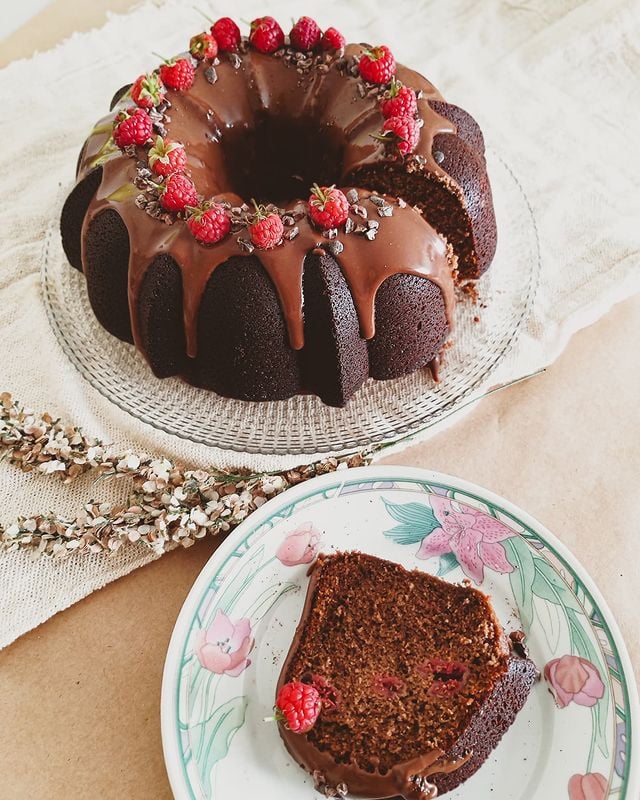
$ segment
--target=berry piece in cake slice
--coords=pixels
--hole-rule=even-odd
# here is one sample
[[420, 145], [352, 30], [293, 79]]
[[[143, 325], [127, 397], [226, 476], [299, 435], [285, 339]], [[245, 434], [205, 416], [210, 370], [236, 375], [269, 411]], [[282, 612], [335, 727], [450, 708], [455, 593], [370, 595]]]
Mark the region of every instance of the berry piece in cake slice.
[[218, 55], [218, 45], [214, 36], [209, 33], [203, 32], [191, 38], [189, 48], [191, 55], [198, 60], [212, 60]]
[[222, 205], [210, 201], [206, 201], [196, 207], [187, 207], [188, 215], [187, 224], [195, 239], [202, 244], [214, 244], [223, 239], [230, 232], [231, 222], [226, 209]]
[[413, 117], [405, 116], [397, 116], [386, 119], [383, 125], [382, 133], [378, 134], [372, 134], [372, 137], [391, 145], [395, 148], [400, 155], [405, 156], [413, 152], [419, 142], [420, 129], [417, 122]]
[[261, 249], [270, 249], [278, 245], [282, 240], [284, 229], [283, 223], [279, 215], [273, 212], [267, 212], [263, 206], [259, 206], [253, 200], [256, 211], [252, 218], [252, 222], [248, 226], [248, 232], [252, 242], [255, 246]]
[[137, 106], [148, 109], [157, 106], [165, 97], [164, 88], [158, 76], [155, 72], [140, 75], [133, 84], [131, 90], [131, 96], [134, 102]]
[[321, 43], [322, 49], [326, 51], [338, 51], [343, 49], [346, 45], [346, 38], [334, 27], [327, 28], [322, 36]]
[[417, 100], [415, 91], [393, 78], [389, 89], [385, 94], [381, 104], [381, 110], [384, 117], [387, 118], [398, 116], [405, 116], [414, 117], [417, 112]]
[[119, 112], [114, 119], [114, 127], [113, 136], [115, 144], [121, 149], [130, 146], [141, 146], [149, 142], [152, 137], [153, 128], [153, 124], [150, 116], [143, 108], [133, 107], [127, 110]]
[[219, 50], [223, 52], [233, 52], [237, 51], [241, 41], [241, 33], [237, 24], [230, 17], [224, 17], [217, 20], [211, 27], [211, 33], [216, 40]]
[[385, 84], [389, 82], [395, 74], [396, 68], [396, 64], [394, 56], [387, 46], [382, 45], [365, 51], [361, 56], [359, 60], [359, 71], [362, 78], [366, 81], [376, 84]]
[[165, 210], [172, 211], [182, 211], [188, 206], [193, 207], [197, 205], [198, 199], [196, 188], [192, 181], [187, 177], [180, 173], [175, 173], [170, 175], [163, 187], [160, 199], [160, 203]]
[[265, 16], [256, 19], [251, 22], [250, 34], [249, 39], [253, 47], [260, 52], [267, 54], [271, 54], [284, 45], [284, 32], [276, 20], [270, 16]]
[[154, 144], [148, 153], [148, 160], [151, 170], [156, 174], [163, 176], [167, 176], [175, 172], [180, 172], [184, 171], [187, 158], [184, 146], [180, 143], [168, 139], [164, 140], [161, 136], [157, 136]]
[[321, 29], [313, 19], [307, 16], [301, 16], [293, 26], [290, 33], [290, 40], [291, 46], [300, 51], [309, 51], [313, 50], [319, 45], [322, 35]]
[[299, 681], [292, 681], [283, 685], [277, 694], [275, 707], [276, 711], [276, 719], [284, 722], [286, 726], [291, 732], [299, 734], [307, 733], [314, 725], [320, 713], [322, 705], [320, 694], [313, 684], [303, 683]]
[[193, 84], [195, 73], [195, 69], [190, 59], [186, 58], [179, 58], [177, 59], [170, 59], [160, 66], [159, 71], [162, 82], [169, 88], [182, 91], [188, 90]]
[[326, 187], [320, 187], [314, 183], [308, 203], [310, 217], [313, 223], [323, 230], [338, 227], [346, 222], [349, 212], [349, 204], [345, 194], [334, 186]]

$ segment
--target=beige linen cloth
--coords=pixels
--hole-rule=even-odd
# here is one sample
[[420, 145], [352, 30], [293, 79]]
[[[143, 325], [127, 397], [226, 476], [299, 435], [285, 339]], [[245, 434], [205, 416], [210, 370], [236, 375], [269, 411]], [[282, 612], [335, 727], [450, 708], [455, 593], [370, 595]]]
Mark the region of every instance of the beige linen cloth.
[[[525, 2], [459, 0], [447, 2], [367, 0], [308, 0], [303, 11], [316, 16], [322, 26], [335, 25], [353, 39], [389, 44], [399, 59], [429, 76], [445, 95], [475, 114], [490, 145], [515, 172], [531, 204], [540, 238], [542, 273], [533, 312], [516, 344], [490, 383], [518, 378], [554, 360], [576, 330], [594, 321], [617, 302], [640, 289], [640, 205], [637, 188], [640, 165], [640, 7], [637, 0], [532, 0]], [[40, 277], [43, 237], [58, 213], [63, 190], [71, 185], [77, 152], [87, 132], [107, 108], [113, 91], [156, 63], [151, 50], [166, 54], [182, 51], [189, 36], [204, 26], [188, 1], [146, 3], [127, 15], [112, 17], [102, 29], [75, 35], [54, 50], [12, 64], [0, 72], [0, 199], [0, 391], [7, 390], [36, 411], [47, 410], [124, 449], [160, 453], [190, 464], [220, 463], [221, 453], [154, 430], [119, 410], [84, 381], [63, 354], [49, 326], [41, 295]], [[132, 545], [111, 556], [71, 557], [64, 561], [33, 561], [27, 554], [0, 555], [0, 648], [85, 595], [158, 556]], [[127, 491], [123, 483], [93, 483], [89, 476], [66, 488], [52, 478], [21, 472], [0, 462], [0, 521], [7, 525], [19, 514], [51, 511], [73, 513], [90, 498], [116, 500]], [[232, 14], [247, 19], [270, 12], [284, 24], [301, 13], [300, 2], [258, 0], [233, 6]], [[231, 12], [228, 2], [197, 3], [212, 19]], [[243, 463], [258, 468], [277, 464], [253, 457]]]

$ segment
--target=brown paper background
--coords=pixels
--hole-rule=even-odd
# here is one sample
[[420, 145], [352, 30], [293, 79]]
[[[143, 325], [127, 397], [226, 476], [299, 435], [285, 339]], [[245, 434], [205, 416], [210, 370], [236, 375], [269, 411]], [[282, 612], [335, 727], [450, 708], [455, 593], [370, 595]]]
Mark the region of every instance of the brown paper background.
[[[453, 428], [384, 461], [448, 472], [487, 487], [527, 510], [560, 537], [593, 576], [619, 622], [637, 672], [640, 676], [640, 603], [637, 589], [640, 577], [640, 295], [615, 307], [605, 318], [575, 336], [560, 359], [542, 375], [487, 398]], [[176, 616], [192, 583], [214, 548], [211, 540], [184, 551], [173, 553], [91, 595], [0, 652], [0, 798], [16, 800], [40, 798], [74, 800], [90, 798], [172, 798], [163, 763], [159, 723], [159, 697], [164, 656]], [[0, 66], [57, 44], [74, 30], [85, 30], [104, 23], [106, 8], [121, 12], [134, 4], [129, 0], [94, 1], [57, 0], [1, 44]]]

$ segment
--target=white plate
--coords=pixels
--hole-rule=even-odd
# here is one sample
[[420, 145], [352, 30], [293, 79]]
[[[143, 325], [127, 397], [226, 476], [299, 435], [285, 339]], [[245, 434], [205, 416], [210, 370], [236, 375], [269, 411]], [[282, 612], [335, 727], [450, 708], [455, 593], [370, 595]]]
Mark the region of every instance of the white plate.
[[[564, 707], [558, 707], [545, 679], [535, 687], [524, 709], [487, 762], [470, 780], [446, 796], [452, 800], [476, 800], [494, 797], [503, 800], [634, 800], [640, 797], [639, 762], [631, 759], [632, 738], [640, 735], [638, 696], [628, 656], [615, 621], [590, 577], [561, 543], [533, 518], [502, 498], [458, 478], [402, 467], [370, 467], [327, 475], [291, 489], [259, 509], [229, 536], [208, 562], [190, 592], [177, 621], [167, 654], [162, 687], [162, 734], [168, 775], [177, 800], [234, 800], [239, 797], [259, 797], [263, 800], [314, 796], [312, 779], [289, 758], [275, 726], [262, 720], [272, 712], [277, 678], [302, 609], [309, 562], [321, 548], [325, 552], [356, 549], [457, 581], [467, 576], [489, 593], [507, 631], [524, 627], [531, 655], [542, 672], [547, 667]], [[474, 541], [474, 561], [458, 561], [459, 546]], [[573, 678], [573, 693], [562, 692]]]
[[539, 248], [534, 219], [523, 189], [507, 165], [491, 151], [487, 155], [499, 231], [498, 248], [492, 267], [477, 285], [484, 308], [465, 302], [456, 304], [455, 345], [446, 352], [439, 384], [435, 384], [428, 369], [391, 381], [368, 381], [343, 410], [326, 406], [315, 396], [298, 396], [286, 401], [255, 403], [230, 399], [190, 386], [176, 378], [160, 380], [154, 376], [142, 356], [133, 347], [109, 335], [96, 320], [89, 303], [84, 277], [68, 265], [60, 246], [57, 225], [46, 239], [42, 269], [43, 291], [49, 320], [63, 351], [87, 381], [103, 395], [131, 415], [159, 429], [183, 438], [230, 451], [229, 462], [235, 452], [281, 455], [349, 452], [367, 447], [370, 443], [396, 440], [431, 425], [459, 408], [470, 394], [484, 384], [511, 347], [531, 309], [539, 274]]

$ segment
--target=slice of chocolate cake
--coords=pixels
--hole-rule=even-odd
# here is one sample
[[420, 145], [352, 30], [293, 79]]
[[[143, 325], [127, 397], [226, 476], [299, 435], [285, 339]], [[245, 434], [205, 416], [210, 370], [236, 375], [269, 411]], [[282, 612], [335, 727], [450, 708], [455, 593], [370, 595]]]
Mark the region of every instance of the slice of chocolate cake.
[[[320, 556], [313, 566], [303, 613], [279, 679], [278, 693], [292, 682], [314, 685], [321, 701], [320, 713], [310, 729], [298, 734], [284, 720], [279, 723], [280, 734], [293, 758], [314, 776], [317, 788], [326, 795], [429, 800], [458, 786], [481, 766], [521, 710], [538, 675], [535, 665], [526, 656], [519, 640], [513, 643], [506, 637], [486, 595], [467, 585], [455, 585], [417, 570], [408, 571], [399, 565], [359, 552]], [[303, 692], [308, 708], [313, 709], [312, 699]]]

